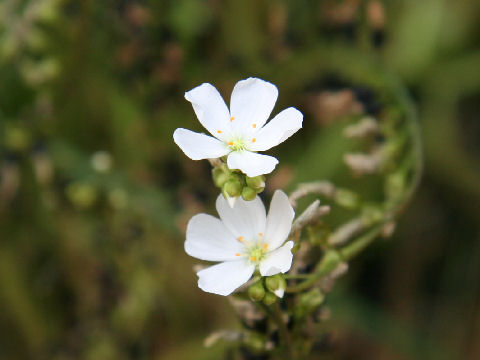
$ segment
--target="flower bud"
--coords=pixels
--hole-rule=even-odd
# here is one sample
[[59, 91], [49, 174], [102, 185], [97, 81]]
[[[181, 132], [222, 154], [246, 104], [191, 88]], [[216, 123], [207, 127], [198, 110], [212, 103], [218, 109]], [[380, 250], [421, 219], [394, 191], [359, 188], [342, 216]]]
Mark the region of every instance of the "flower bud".
[[325, 295], [317, 288], [316, 288], [306, 293], [302, 294], [299, 298], [298, 304], [295, 309], [295, 318], [301, 318], [305, 316], [314, 311], [317, 307], [323, 303]]
[[217, 187], [222, 188], [224, 184], [228, 181], [230, 177], [230, 173], [222, 168], [220, 167], [216, 167], [212, 169], [212, 174], [213, 180], [214, 182]]
[[260, 176], [252, 177], [246, 177], [246, 182], [249, 187], [257, 191], [258, 192], [263, 191], [263, 190], [265, 186], [265, 176], [263, 175], [258, 175]]
[[247, 187], [243, 187], [242, 192], [242, 198], [247, 201], [250, 201], [255, 199], [257, 195], [257, 192], [253, 189], [251, 187], [245, 186]]
[[274, 293], [270, 292], [267, 292], [264, 297], [263, 300], [264, 304], [268, 305], [272, 305], [273, 304], [277, 301], [277, 297]]
[[329, 250], [325, 252], [324, 256], [323, 256], [319, 265], [319, 270], [323, 272], [324, 273], [328, 273], [336, 268], [338, 264], [342, 261], [340, 254], [335, 250]]
[[257, 282], [250, 286], [248, 290], [248, 294], [251, 300], [254, 301], [261, 301], [264, 297], [266, 292], [264, 287], [262, 283], [262, 281], [257, 281]]
[[275, 294], [277, 297], [282, 298], [286, 289], [287, 285], [283, 275], [282, 274], [278, 274], [270, 277], [267, 277], [265, 281], [267, 289]]
[[235, 177], [231, 177], [223, 186], [222, 190], [226, 193], [231, 197], [237, 197], [241, 195], [242, 193], [243, 184], [236, 178]]
[[359, 203], [359, 198], [357, 194], [349, 190], [345, 189], [338, 189], [335, 193], [335, 197], [334, 199], [338, 205], [348, 209], [354, 209], [358, 207]]

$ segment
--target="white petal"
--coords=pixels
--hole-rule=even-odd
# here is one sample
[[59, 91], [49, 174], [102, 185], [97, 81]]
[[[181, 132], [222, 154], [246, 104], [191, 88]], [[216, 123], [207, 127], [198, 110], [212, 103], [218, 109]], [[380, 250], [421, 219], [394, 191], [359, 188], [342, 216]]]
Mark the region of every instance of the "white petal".
[[230, 123], [230, 113], [222, 97], [215, 87], [209, 83], [205, 83], [185, 93], [185, 98], [191, 102], [197, 117], [200, 122], [211, 134], [220, 139], [224, 139], [224, 136], [229, 134], [231, 128]]
[[278, 96], [278, 90], [276, 86], [263, 80], [256, 78], [247, 78], [249, 79], [239, 81], [235, 86], [231, 95], [230, 108], [231, 116], [235, 118], [232, 122], [232, 127], [243, 134], [256, 131], [262, 127], [268, 119], [270, 114], [274, 107]]
[[249, 146], [249, 149], [253, 151], [262, 151], [267, 150], [279, 144], [299, 130], [302, 126], [303, 118], [303, 114], [295, 108], [291, 107], [284, 110], [277, 115], [267, 124], [255, 134], [256, 141]]
[[254, 272], [255, 265], [245, 260], [239, 260], [235, 261], [230, 261], [221, 263], [207, 268], [196, 273], [199, 277], [198, 284], [199, 288], [204, 291], [221, 295], [226, 296], [232, 293], [236, 289], [248, 281]]
[[214, 261], [219, 261], [238, 260], [238, 255], [245, 251], [244, 245], [237, 241], [232, 234], [219, 219], [207, 214], [198, 214], [191, 218], [188, 224], [186, 234], [185, 249], [186, 253], [201, 260]]
[[250, 177], [254, 177], [259, 175], [271, 173], [279, 162], [275, 157], [259, 154], [248, 151], [235, 151], [230, 153], [227, 159], [227, 164], [230, 169], [238, 169]]
[[218, 158], [225, 155], [230, 151], [226, 145], [221, 141], [207, 135], [198, 133], [182, 128], [177, 128], [173, 135], [174, 141], [188, 157], [194, 160], [199, 160], [213, 158]]
[[264, 233], [265, 229], [266, 215], [265, 207], [259, 197], [257, 197], [251, 201], [246, 201], [239, 197], [232, 208], [222, 194], [217, 197], [216, 208], [223, 223], [232, 233], [237, 240], [241, 235], [245, 241], [250, 241], [257, 240], [259, 236], [259, 233]]
[[225, 193], [224, 195], [226, 200], [227, 200], [228, 205], [229, 203], [230, 208], [233, 208], [236, 202], [239, 198], [238, 196], [232, 197]]
[[283, 298], [285, 291], [285, 289], [281, 288], [278, 289], [272, 292], [278, 297], [281, 298]]
[[290, 268], [292, 263], [293, 255], [291, 251], [294, 244], [293, 241], [288, 241], [281, 247], [273, 251], [268, 253], [266, 258], [260, 262], [259, 268], [262, 276], [271, 276], [279, 273], [283, 273], [287, 272]]
[[269, 245], [269, 249], [273, 250], [279, 247], [287, 238], [291, 230], [292, 223], [295, 213], [290, 203], [286, 194], [280, 190], [276, 190], [272, 198], [267, 218], [265, 234], [265, 240]]

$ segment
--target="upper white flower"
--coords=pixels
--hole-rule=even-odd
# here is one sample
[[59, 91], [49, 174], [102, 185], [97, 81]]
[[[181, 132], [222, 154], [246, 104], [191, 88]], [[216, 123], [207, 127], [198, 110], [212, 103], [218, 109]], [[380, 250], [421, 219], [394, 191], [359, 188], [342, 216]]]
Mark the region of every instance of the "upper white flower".
[[265, 151], [281, 143], [302, 127], [303, 116], [301, 112], [292, 107], [285, 109], [266, 124], [278, 96], [278, 91], [275, 85], [257, 78], [250, 78], [237, 82], [232, 92], [230, 104], [230, 111], [219, 93], [213, 85], [205, 83], [185, 93], [185, 98], [191, 102], [199, 121], [214, 137], [181, 128], [176, 129], [173, 135], [175, 142], [190, 159], [197, 160], [222, 157], [228, 154], [227, 164], [230, 169], [239, 169], [248, 176], [252, 177], [272, 172], [278, 162], [275, 157], [255, 153], [259, 151]]
[[221, 219], [205, 214], [198, 214], [189, 221], [186, 234], [185, 250], [189, 255], [202, 260], [213, 261], [220, 261], [220, 263], [202, 270], [197, 273], [199, 277], [198, 286], [204, 291], [226, 296], [245, 283], [250, 279], [257, 266], [262, 276], [270, 276], [288, 271], [291, 266], [293, 241], [288, 241], [284, 243], [290, 232], [294, 215], [294, 211], [284, 192], [277, 190], [272, 199], [268, 216], [266, 216], [265, 208], [259, 197], [251, 201], [238, 200], [232, 209], [221, 193], [216, 202], [216, 207]]

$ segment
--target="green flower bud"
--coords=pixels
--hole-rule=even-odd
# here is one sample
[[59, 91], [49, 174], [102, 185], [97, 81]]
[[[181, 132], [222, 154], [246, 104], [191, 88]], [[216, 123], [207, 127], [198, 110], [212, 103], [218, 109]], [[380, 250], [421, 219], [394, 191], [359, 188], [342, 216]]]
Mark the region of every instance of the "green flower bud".
[[254, 301], [261, 301], [264, 297], [266, 292], [264, 287], [262, 283], [262, 281], [257, 281], [257, 282], [250, 286], [248, 290], [248, 294], [251, 300]]
[[278, 274], [273, 276], [265, 278], [265, 283], [268, 290], [272, 292], [277, 296], [281, 298], [282, 298], [287, 285], [283, 275], [282, 274]]
[[268, 305], [272, 305], [273, 304], [277, 301], [277, 297], [274, 293], [270, 292], [267, 292], [265, 295], [265, 297], [263, 299], [264, 304]]
[[354, 209], [358, 207], [359, 203], [359, 198], [357, 194], [349, 190], [345, 189], [338, 189], [335, 193], [334, 199], [337, 204], [348, 209]]
[[242, 198], [247, 201], [250, 201], [255, 199], [257, 195], [257, 192], [253, 189], [250, 187], [243, 187], [242, 192]]
[[263, 190], [265, 186], [265, 176], [263, 175], [258, 175], [260, 176], [252, 177], [246, 177], [246, 184], [251, 188], [255, 190]]
[[280, 279], [276, 276], [278, 275], [273, 275], [275, 276], [268, 277], [265, 279], [265, 283], [268, 290], [272, 292], [276, 290], [280, 287]]
[[242, 191], [243, 185], [238, 179], [234, 178], [230, 178], [223, 186], [222, 190], [227, 193], [230, 197], [237, 197], [241, 195]]
[[226, 171], [221, 167], [216, 167], [212, 169], [212, 174], [213, 180], [214, 182], [217, 187], [222, 188], [224, 184], [228, 181], [230, 177], [230, 172]]
[[325, 252], [324, 256], [323, 256], [319, 265], [319, 270], [323, 272], [324, 273], [328, 273], [336, 268], [338, 264], [342, 261], [340, 254], [335, 250], [329, 250]]
[[295, 309], [295, 318], [301, 318], [305, 316], [314, 311], [317, 307], [323, 303], [325, 297], [323, 293], [317, 288], [314, 289], [299, 296], [299, 300]]

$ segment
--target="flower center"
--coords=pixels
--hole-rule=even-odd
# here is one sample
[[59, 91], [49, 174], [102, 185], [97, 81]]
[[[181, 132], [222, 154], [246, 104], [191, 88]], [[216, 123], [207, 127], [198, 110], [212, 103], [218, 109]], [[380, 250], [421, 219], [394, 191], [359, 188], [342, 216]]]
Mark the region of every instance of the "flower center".
[[254, 246], [248, 249], [247, 252], [248, 259], [253, 263], [255, 264], [259, 264], [265, 257], [266, 252], [268, 248], [268, 244], [259, 243]]
[[245, 246], [245, 253], [237, 253], [234, 255], [238, 257], [242, 256], [246, 257], [250, 262], [257, 265], [265, 258], [269, 245], [262, 240], [264, 235], [262, 232], [258, 232], [258, 237], [256, 241], [249, 241], [245, 240], [243, 236], [237, 236], [237, 240]]
[[244, 140], [240, 139], [236, 139], [228, 142], [228, 146], [234, 151], [242, 151], [247, 149], [247, 146]]

